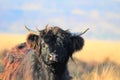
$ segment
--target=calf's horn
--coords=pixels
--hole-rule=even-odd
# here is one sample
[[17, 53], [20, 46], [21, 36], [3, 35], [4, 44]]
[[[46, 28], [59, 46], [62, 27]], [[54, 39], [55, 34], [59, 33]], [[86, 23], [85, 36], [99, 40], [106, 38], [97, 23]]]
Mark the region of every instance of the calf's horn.
[[38, 34], [38, 32], [30, 29], [26, 26], [24, 26], [27, 31], [35, 34]]
[[86, 29], [82, 32], [79, 34], [82, 35], [88, 31], [90, 29], [88, 28]]
[[49, 24], [47, 24], [46, 27], [45, 31], [46, 29], [46, 33], [47, 33], [51, 30], [51, 26], [50, 28]]

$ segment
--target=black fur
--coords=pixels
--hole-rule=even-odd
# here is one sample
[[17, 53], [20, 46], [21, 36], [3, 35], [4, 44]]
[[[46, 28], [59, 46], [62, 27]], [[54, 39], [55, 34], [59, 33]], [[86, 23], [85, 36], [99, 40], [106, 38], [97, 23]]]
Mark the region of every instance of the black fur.
[[[21, 59], [18, 66], [17, 66], [15, 71], [11, 72], [5, 72], [7, 73], [11, 73], [8, 75], [11, 75], [10, 78], [6, 78], [6, 75], [5, 75], [3, 80], [38, 80], [70, 80], [70, 77], [69, 72], [67, 68], [67, 64], [69, 59], [75, 51], [81, 50], [84, 44], [84, 39], [78, 35], [71, 35], [73, 34], [60, 28], [55, 26], [56, 27], [53, 27], [49, 30], [44, 29], [44, 30], [39, 31], [40, 34], [39, 35], [31, 34], [27, 37], [27, 41], [26, 42], [29, 48], [30, 48], [29, 50], [27, 49], [25, 53], [27, 54], [25, 56], [24, 54], [22, 61]], [[14, 64], [16, 62], [13, 62], [13, 66]], [[20, 48], [21, 50], [21, 46], [19, 46]], [[12, 66], [12, 64], [9, 65]]]

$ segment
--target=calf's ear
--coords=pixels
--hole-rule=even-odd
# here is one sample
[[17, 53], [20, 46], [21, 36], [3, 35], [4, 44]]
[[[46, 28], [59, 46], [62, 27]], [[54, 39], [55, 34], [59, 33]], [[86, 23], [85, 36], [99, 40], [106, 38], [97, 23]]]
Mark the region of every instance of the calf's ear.
[[72, 36], [70, 37], [71, 41], [71, 57], [72, 55], [75, 51], [78, 51], [82, 49], [84, 45], [84, 40], [81, 36], [77, 35]]
[[31, 48], [35, 49], [36, 45], [38, 44], [38, 40], [39, 36], [35, 34], [30, 33], [30, 35], [29, 33], [26, 39], [26, 43], [29, 48]]

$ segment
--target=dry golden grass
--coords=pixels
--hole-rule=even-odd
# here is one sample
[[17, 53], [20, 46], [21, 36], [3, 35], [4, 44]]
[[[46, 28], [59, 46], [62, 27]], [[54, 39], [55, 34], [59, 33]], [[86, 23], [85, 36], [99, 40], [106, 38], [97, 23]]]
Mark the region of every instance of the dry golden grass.
[[116, 65], [109, 63], [105, 63], [107, 64], [101, 64], [96, 67], [96, 69], [95, 67], [93, 71], [87, 74], [83, 75], [84, 76], [84, 80], [120, 80], [120, 67], [119, 67]]
[[74, 56], [75, 57], [78, 59], [89, 62], [93, 61], [102, 62], [106, 60], [114, 61], [115, 62], [120, 64], [120, 41], [115, 41], [117, 42], [113, 41], [106, 41], [92, 40], [87, 40], [85, 41], [85, 45], [83, 49], [83, 50], [76, 52]]
[[0, 51], [4, 49], [11, 49], [9, 48], [13, 47], [18, 44], [24, 41], [25, 41], [26, 36], [25, 38], [26, 35], [22, 35], [18, 34], [14, 35], [16, 34], [12, 35], [14, 34], [0, 34]]

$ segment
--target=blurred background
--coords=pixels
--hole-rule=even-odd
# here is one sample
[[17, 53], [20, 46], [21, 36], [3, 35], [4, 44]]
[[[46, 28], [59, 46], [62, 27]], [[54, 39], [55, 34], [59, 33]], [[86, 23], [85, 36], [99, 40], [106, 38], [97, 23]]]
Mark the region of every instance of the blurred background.
[[[106, 78], [103, 80], [120, 80], [120, 0], [33, 0], [0, 0], [0, 72], [2, 72], [4, 68], [2, 63], [3, 59], [3, 55], [10, 49], [16, 45], [22, 43], [20, 42], [25, 42], [28, 32], [26, 31], [24, 27], [25, 25], [31, 29], [36, 30], [36, 28], [41, 29], [46, 28], [44, 27], [48, 24], [51, 26], [58, 26], [65, 30], [68, 29], [72, 32], [79, 33], [87, 28], [90, 28], [89, 32], [88, 30], [84, 35], [81, 36], [85, 39], [85, 44], [82, 50], [77, 52], [73, 56], [75, 60], [76, 58], [75, 62], [71, 61], [70, 61], [69, 65], [70, 73], [74, 78], [74, 80], [87, 80], [99, 80]], [[110, 65], [107, 65], [107, 69], [105, 64], [107, 64], [110, 63]], [[117, 75], [116, 71], [117, 71], [119, 75]], [[1, 74], [0, 77], [1, 79]]]
[[18, 34], [22, 34], [26, 33], [25, 28], [24, 30], [24, 25], [28, 26], [30, 28], [35, 30], [37, 26], [40, 29], [45, 28], [43, 27], [47, 24], [49, 24], [52, 26], [56, 25], [64, 29], [70, 29], [70, 31], [75, 32], [80, 32], [85, 29], [88, 28], [90, 28], [90, 32], [89, 30], [85, 35], [85, 37], [90, 39], [107, 40], [120, 40], [120, 0], [99, 0], [101, 1], [95, 0], [77, 0], [79, 1], [71, 0], [33, 0], [35, 1], [31, 0], [0, 0], [0, 33]]

